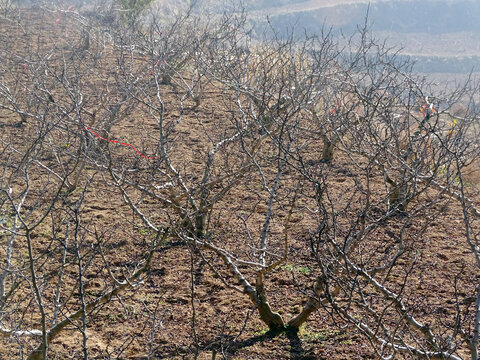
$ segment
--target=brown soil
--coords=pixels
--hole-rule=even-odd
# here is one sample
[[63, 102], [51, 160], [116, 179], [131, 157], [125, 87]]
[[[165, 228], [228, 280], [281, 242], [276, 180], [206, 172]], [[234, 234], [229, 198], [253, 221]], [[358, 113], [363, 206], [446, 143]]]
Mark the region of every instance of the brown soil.
[[[346, 325], [327, 307], [316, 312], [298, 334], [271, 334], [262, 322], [249, 299], [226, 286], [198, 254], [177, 238], [169, 238], [156, 252], [148, 275], [137, 289], [127, 291], [90, 315], [87, 334], [89, 355], [93, 359], [148, 359], [175, 359], [212, 359], [212, 353], [232, 359], [376, 359], [367, 340], [354, 328]], [[471, 299], [480, 276], [465, 240], [460, 206], [446, 195], [440, 199], [430, 213], [433, 219], [423, 218], [412, 222], [406, 242], [416, 256], [416, 263], [408, 278], [406, 290], [403, 296], [416, 316], [438, 331], [449, 327], [455, 320], [456, 307], [454, 283], [457, 278], [458, 301], [464, 311], [473, 307]], [[97, 173], [88, 188], [81, 210], [82, 221], [91, 229], [105, 234], [105, 258], [115, 275], [122, 279], [146, 253], [152, 235], [121, 200], [121, 195], [117, 189], [107, 185], [101, 175]], [[267, 276], [266, 285], [270, 303], [275, 311], [286, 317], [298, 313], [306, 299], [303, 292], [311, 286], [314, 274], [319, 272], [318, 264], [310, 257], [309, 232], [315, 227], [316, 219], [300, 208], [293, 213], [289, 235], [289, 254], [286, 264]], [[220, 91], [213, 86], [208, 91], [200, 107], [196, 108], [191, 100], [186, 101], [182, 121], [176, 129], [172, 153], [177, 167], [190, 174], [189, 183], [201, 181], [201, 168], [211, 144], [207, 137], [218, 137], [229, 128], [228, 108]], [[243, 212], [252, 214], [247, 223], [251, 229], [259, 229], [263, 223], [266, 209], [265, 194], [259, 192], [259, 177], [252, 174], [215, 207], [210, 226], [215, 229], [215, 240], [239, 255], [248, 254], [250, 249], [239, 214]], [[0, 20], [0, 36], [14, 43], [19, 53], [31, 49], [33, 38], [40, 49], [50, 46], [51, 39], [58, 39], [58, 48], [63, 46], [62, 34], [69, 30], [72, 38], [75, 31], [63, 23], [55, 25], [48, 13], [42, 17], [26, 13], [22, 17], [29, 36], [24, 35], [18, 25], [10, 21]], [[142, 153], [152, 154], [155, 150], [156, 123], [140, 111], [128, 115], [112, 129], [111, 138], [134, 144]], [[348, 191], [357, 180], [364, 181], [347, 157], [339, 153], [331, 165], [315, 164], [329, 168], [330, 197], [340, 204], [348, 202]], [[359, 248], [358, 258], [372, 259], [387, 256], [396, 244], [395, 236], [403, 220], [394, 218], [377, 231]], [[35, 136], [35, 128], [29, 125], [17, 127], [18, 117], [2, 109], [0, 113], [1, 139], [22, 150]], [[75, 323], [69, 326], [49, 347], [49, 359], [82, 358], [80, 333]], [[46, 263], [41, 274], [53, 271], [58, 264], [59, 250], [50, 257], [47, 252], [54, 237], [51, 228], [52, 221], [48, 220], [35, 230], [33, 240], [38, 254], [44, 254]], [[98, 256], [85, 277], [85, 288], [91, 299], [113, 286], [105, 265]], [[15, 299], [23, 313], [28, 311], [25, 322], [38, 329], [39, 319], [29, 284], [25, 281]], [[148, 160], [141, 158], [129, 147], [109, 143], [109, 148], [118, 163], [148, 165]], [[171, 86], [163, 85], [162, 89], [168, 110], [167, 117], [172, 123], [179, 116], [178, 96]], [[35, 167], [31, 175], [32, 185], [36, 192], [55, 187], [47, 172]], [[413, 262], [412, 258], [402, 258], [387, 281], [395, 287], [400, 285]], [[19, 352], [15, 338], [0, 338], [0, 359], [18, 358]], [[281, 218], [286, 216], [283, 210], [272, 227], [271, 242], [280, 244], [283, 237]], [[168, 211], [157, 210], [161, 205], [146, 199], [143, 209], [157, 214], [158, 223], [168, 218]], [[217, 265], [225, 278], [235, 284], [233, 277], [214, 255], [205, 252], [206, 259]], [[75, 149], [75, 140], [59, 138], [58, 146], [65, 146], [65, 157], [70, 155], [68, 145]], [[75, 271], [65, 279], [65, 297], [76, 282]], [[99, 72], [109, 68], [109, 53], [99, 61]], [[25, 261], [25, 243], [18, 243], [16, 251], [20, 253], [18, 261]], [[66, 310], [73, 311], [78, 308], [78, 295], [72, 294], [73, 298]], [[54, 282], [46, 287], [45, 298], [51, 301]], [[85, 235], [85, 246], [96, 242], [91, 232]], [[97, 172], [92, 166], [84, 170], [85, 178]], [[0, 237], [3, 258], [7, 236]], [[82, 189], [76, 189], [71, 200], [79, 198]], [[373, 179], [379, 188], [374, 190], [381, 194], [380, 179]], [[475, 194], [475, 184], [471, 182], [470, 193]], [[312, 199], [300, 199], [306, 207]], [[11, 314], [12, 322], [22, 314]], [[13, 159], [20, 162], [21, 156], [14, 154]], [[88, 78], [91, 85], [100, 80]], [[250, 277], [254, 273], [242, 268]], [[476, 178], [479, 170], [471, 169]], [[23, 186], [20, 179], [15, 186]], [[43, 34], [36, 38], [32, 33]], [[426, 231], [421, 230], [428, 223]]]

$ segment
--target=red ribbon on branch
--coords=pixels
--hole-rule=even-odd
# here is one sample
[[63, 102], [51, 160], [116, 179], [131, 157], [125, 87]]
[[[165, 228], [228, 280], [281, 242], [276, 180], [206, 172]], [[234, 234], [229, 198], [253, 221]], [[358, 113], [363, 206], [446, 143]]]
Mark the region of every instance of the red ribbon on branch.
[[150, 160], [154, 160], [158, 158], [156, 157], [149, 157], [145, 155], [136, 149], [135, 146], [131, 145], [132, 144], [122, 142], [115, 140], [108, 139], [103, 137], [97, 133], [93, 131], [93, 130], [86, 126], [83, 127], [85, 127], [84, 130], [89, 132], [95, 136], [105, 141], [130, 147], [139, 155], [144, 158]]

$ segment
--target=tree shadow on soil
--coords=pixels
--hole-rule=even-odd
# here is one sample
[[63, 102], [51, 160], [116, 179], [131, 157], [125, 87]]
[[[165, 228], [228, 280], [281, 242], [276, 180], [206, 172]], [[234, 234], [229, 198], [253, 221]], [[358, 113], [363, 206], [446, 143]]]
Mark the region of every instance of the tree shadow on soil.
[[[248, 348], [256, 344], [265, 342], [284, 335], [289, 341], [289, 346], [290, 360], [313, 360], [318, 359], [314, 354], [304, 350], [303, 344], [296, 331], [286, 330], [288, 331], [269, 331], [261, 335], [254, 336], [241, 341], [235, 341], [232, 337], [228, 346], [223, 347], [223, 351], [224, 355], [233, 356], [240, 350]], [[215, 353], [212, 358], [218, 360], [223, 359], [222, 352], [218, 349], [220, 340], [216, 339], [204, 345], [201, 349], [196, 349], [202, 351], [209, 350]], [[178, 349], [167, 354], [162, 354], [161, 358], [166, 359], [180, 355], [184, 358], [190, 358], [193, 353], [193, 349], [188, 350], [184, 348], [180, 353]], [[223, 342], [229, 342], [228, 338], [223, 337]]]
[[228, 348], [228, 353], [233, 355], [234, 354], [239, 350], [255, 345], [255, 344], [264, 342], [268, 340], [272, 340], [273, 339], [279, 335], [279, 332], [269, 331], [265, 333], [264, 334], [255, 336], [241, 341], [234, 341]]
[[298, 331], [287, 330], [286, 335], [290, 343], [290, 360], [312, 360], [317, 359], [313, 354], [306, 352], [303, 346], [302, 340], [298, 337]]
[[290, 358], [292, 360], [313, 360], [316, 358], [311, 354], [305, 352], [302, 341], [299, 337], [297, 331], [288, 330], [286, 331], [269, 331], [264, 334], [256, 336], [240, 341], [232, 343], [228, 350], [228, 355], [234, 355], [238, 350], [246, 348], [254, 345], [260, 343], [273, 339], [283, 334], [286, 336], [289, 341], [290, 347], [289, 346]]

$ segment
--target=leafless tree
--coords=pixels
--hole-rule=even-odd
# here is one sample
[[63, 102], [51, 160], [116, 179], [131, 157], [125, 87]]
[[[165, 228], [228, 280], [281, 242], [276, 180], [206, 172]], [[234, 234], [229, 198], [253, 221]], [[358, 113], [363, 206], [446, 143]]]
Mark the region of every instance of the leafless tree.
[[[243, 11], [203, 19], [192, 8], [170, 20], [153, 13], [134, 26], [120, 21], [113, 7], [107, 13], [89, 17], [73, 9], [46, 9], [44, 14], [61, 14], [58, 31], [70, 31], [70, 37], [42, 42], [26, 27], [25, 46], [14, 52], [12, 40], [4, 39], [0, 72], [0, 109], [7, 119], [0, 125], [11, 130], [1, 138], [0, 219], [3, 259], [0, 274], [1, 334], [17, 341], [21, 353], [29, 359], [47, 359], [50, 343], [71, 325], [80, 333], [82, 358], [90, 357], [88, 326], [104, 305], [139, 285], [149, 269], [156, 249], [167, 237], [179, 239], [189, 250], [184, 260], [190, 264], [191, 329], [195, 355], [200, 354], [194, 266], [200, 260], [229, 288], [248, 299], [271, 331], [295, 333], [318, 312], [326, 312], [340, 325], [349, 326], [363, 335], [379, 358], [411, 357], [418, 358], [477, 359], [480, 322], [480, 286], [457, 276], [451, 290], [457, 301], [443, 305], [456, 313], [455, 321], [434, 323], [419, 308], [426, 300], [413, 285], [423, 267], [419, 244], [445, 208], [457, 206], [465, 245], [479, 266], [476, 190], [468, 185], [468, 171], [479, 161], [477, 87], [474, 81], [451, 91], [434, 91], [426, 80], [413, 74], [411, 64], [398, 58], [396, 50], [374, 40], [365, 27], [341, 46], [328, 31], [318, 36], [281, 36], [268, 30], [268, 38], [254, 39]], [[85, 213], [89, 190], [102, 187], [108, 189], [112, 201], [122, 202], [133, 216], [132, 228], [140, 223], [153, 236], [130, 268], [114, 264], [108, 231], [100, 231]], [[295, 282], [300, 311], [286, 318], [281, 311], [297, 299], [282, 299], [284, 304], [271, 301], [272, 273], [286, 271], [287, 261], [294, 269], [306, 265], [303, 278]], [[146, 323], [151, 325], [147, 358], [155, 357], [155, 335], [162, 310], [159, 301], [152, 310], [145, 305]], [[93, 298], [87, 294], [93, 273], [103, 279]], [[462, 300], [457, 287], [475, 289], [475, 294]], [[465, 103], [463, 114], [451, 110], [460, 102]], [[119, 357], [131, 342], [114, 349]]]

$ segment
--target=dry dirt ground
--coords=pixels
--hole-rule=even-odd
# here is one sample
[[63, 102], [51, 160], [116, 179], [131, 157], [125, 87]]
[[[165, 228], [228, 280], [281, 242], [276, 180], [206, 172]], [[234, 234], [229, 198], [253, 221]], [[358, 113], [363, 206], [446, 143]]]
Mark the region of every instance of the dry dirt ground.
[[[152, 359], [193, 359], [196, 352], [199, 359], [212, 359], [212, 352], [229, 359], [376, 359], [368, 341], [354, 329], [341, 323], [324, 308], [316, 312], [298, 334], [271, 334], [260, 320], [249, 299], [226, 287], [199, 256], [178, 239], [170, 238], [156, 250], [151, 268], [142, 285], [121, 295], [91, 314], [87, 332], [90, 359], [147, 359], [149, 353]], [[417, 264], [409, 275], [405, 299], [412, 297], [410, 304], [417, 316], [435, 326], [454, 321], [455, 311], [454, 281], [457, 277], [459, 303], [470, 307], [474, 289], [471, 285], [478, 283], [480, 275], [473, 265], [473, 258], [465, 242], [461, 220], [458, 215], [461, 210], [455, 201], [446, 197], [437, 204], [442, 215], [432, 220], [427, 230], [410, 244], [417, 252]], [[90, 228], [105, 232], [107, 262], [121, 274], [120, 269], [129, 270], [145, 253], [151, 234], [133, 215], [131, 210], [122, 201], [117, 189], [107, 186], [101, 175], [97, 175], [86, 192], [81, 215]], [[266, 285], [271, 305], [282, 315], [298, 313], [305, 298], [302, 292], [318, 266], [310, 260], [308, 230], [314, 225], [308, 214], [298, 211], [292, 220], [287, 263], [266, 277]], [[204, 134], [215, 132], [219, 120], [226, 119], [221, 95], [212, 88], [199, 108], [187, 101], [182, 124], [177, 128], [178, 152], [186, 166], [194, 167], [201, 164], [198, 154], [208, 147]], [[2, 39], [9, 39], [19, 52], [51, 44], [52, 39], [58, 39], [58, 47], [62, 47], [62, 37], [68, 29], [63, 23], [55, 24], [56, 15], [23, 13], [22, 24], [31, 35], [23, 35], [20, 26], [12, 21], [0, 20], [0, 31]], [[124, 118], [112, 132], [112, 139], [126, 139], [149, 154], [155, 149], [147, 144], [142, 149], [142, 134], [156, 131], [154, 122], [146, 122], [139, 113]], [[260, 227], [265, 206], [262, 197], [250, 192], [253, 183], [240, 186], [230, 193], [227, 201], [220, 202], [216, 210], [218, 214], [235, 211], [259, 201], [255, 209]], [[82, 357], [80, 332], [72, 324], [49, 347], [49, 359], [77, 359]], [[18, 126], [18, 116], [0, 111], [0, 137], [21, 150], [36, 131], [27, 125]], [[340, 154], [331, 165], [317, 164], [328, 167], [333, 197], [341, 198], [343, 190], [353, 184], [356, 174], [348, 158]], [[229, 248], [249, 247], [241, 238], [238, 218], [227, 222], [214, 223]], [[102, 264], [86, 275], [85, 286], [92, 299], [111, 283]], [[395, 241], [386, 231], [376, 233], [361, 251], [380, 257], [388, 253]], [[20, 355], [15, 339], [0, 338], [0, 359], [17, 359]], [[52, 237], [48, 221], [35, 232], [34, 242], [38, 249], [47, 249]], [[128, 147], [112, 144], [109, 149], [128, 162], [138, 161], [138, 156]], [[39, 170], [31, 174], [34, 186], [40, 188], [45, 185], [49, 175]], [[176, 101], [174, 90], [166, 84], [163, 89], [167, 103]], [[26, 287], [18, 297], [27, 302], [31, 300], [30, 288]], [[404, 274], [401, 268], [390, 275], [402, 283]], [[398, 226], [393, 218], [385, 227], [394, 229]], [[28, 315], [34, 324], [38, 320], [38, 315]], [[94, 168], [85, 168], [85, 174], [94, 174]], [[74, 285], [75, 280], [71, 277], [64, 286]], [[18, 252], [25, 249], [25, 244], [18, 244]], [[472, 177], [471, 181], [473, 194], [476, 179]], [[413, 228], [423, 226], [420, 222], [411, 224]], [[6, 236], [0, 238], [3, 248]], [[160, 205], [150, 202], [152, 209]], [[179, 114], [172, 110], [172, 118]], [[410, 266], [406, 260], [404, 270]]]

